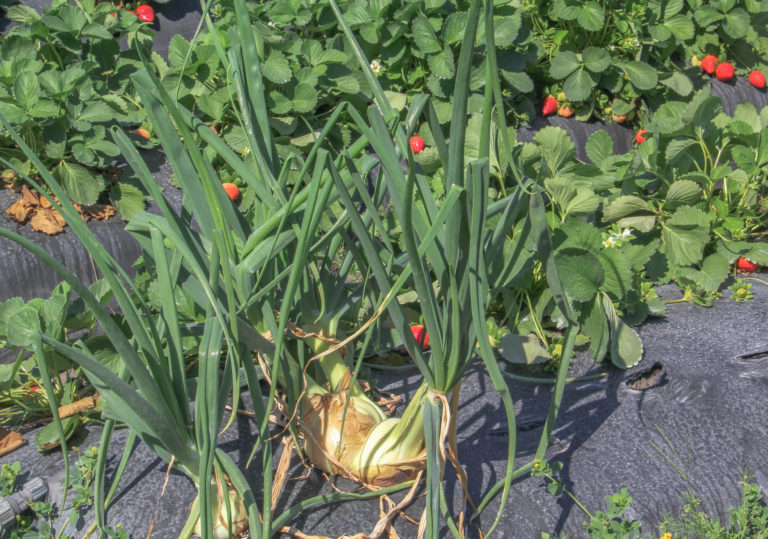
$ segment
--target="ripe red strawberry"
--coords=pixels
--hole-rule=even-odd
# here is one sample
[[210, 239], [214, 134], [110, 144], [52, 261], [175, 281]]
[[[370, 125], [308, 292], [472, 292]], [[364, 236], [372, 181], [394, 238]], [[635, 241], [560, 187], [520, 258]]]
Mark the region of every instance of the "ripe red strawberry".
[[231, 200], [235, 201], [239, 198], [240, 192], [239, 188], [235, 184], [231, 183], [225, 183], [227, 182], [223, 183], [222, 182], [222, 186]]
[[417, 135], [415, 135], [410, 138], [409, 143], [412, 150], [414, 154], [418, 154], [424, 149], [425, 145], [423, 138]]
[[700, 64], [703, 71], [710, 75], [712, 75], [715, 71], [718, 60], [716, 56], [712, 55], [707, 55], [702, 59]]
[[544, 101], [542, 108], [542, 114], [545, 116], [550, 115], [554, 113], [558, 110], [558, 102], [556, 98], [552, 96], [547, 96]]
[[749, 78], [749, 82], [755, 87], [759, 89], [764, 89], [766, 86], [766, 81], [765, 76], [761, 71], [755, 70], [750, 73]]
[[139, 19], [144, 22], [151, 23], [155, 20], [155, 14], [154, 10], [151, 6], [147, 5], [141, 5], [136, 8], [136, 13]]
[[421, 345], [422, 350], [427, 350], [429, 343], [429, 337], [427, 331], [423, 325], [413, 325], [409, 327], [416, 341]]
[[758, 264], [751, 261], [743, 257], [739, 257], [736, 264], [737, 269], [745, 273], [751, 273], [757, 270], [759, 266]]
[[734, 74], [734, 69], [733, 65], [728, 62], [723, 62], [716, 67], [715, 74], [718, 80], [725, 82], [729, 81], [733, 78]]
[[640, 129], [636, 134], [635, 138], [635, 142], [638, 144], [642, 144], [646, 139], [647, 137], [643, 136], [649, 131], [646, 129]]

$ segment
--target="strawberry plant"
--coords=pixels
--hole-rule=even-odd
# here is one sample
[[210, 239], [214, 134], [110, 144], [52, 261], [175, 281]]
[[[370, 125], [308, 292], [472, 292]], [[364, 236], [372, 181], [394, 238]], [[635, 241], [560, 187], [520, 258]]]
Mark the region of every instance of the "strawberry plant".
[[[72, 200], [84, 206], [110, 202], [125, 219], [144, 207], [144, 196], [137, 187], [125, 181], [113, 189], [104, 173], [119, 153], [116, 145], [107, 136], [107, 126], [117, 123], [128, 125], [141, 123], [145, 115], [137, 103], [129, 76], [140, 64], [138, 51], [120, 51], [118, 40], [125, 35], [131, 45], [142, 47], [147, 55], [151, 46], [151, 33], [127, 12], [113, 18], [114, 7], [91, 0], [71, 5], [67, 2], [56, 2], [44, 12], [42, 17], [29, 7], [15, 6], [9, 8], [8, 17], [19, 24], [11, 28], [0, 44], [0, 112], [22, 136], [51, 169]], [[28, 173], [32, 171], [31, 163], [14, 144], [7, 131], [0, 129], [0, 156]]]

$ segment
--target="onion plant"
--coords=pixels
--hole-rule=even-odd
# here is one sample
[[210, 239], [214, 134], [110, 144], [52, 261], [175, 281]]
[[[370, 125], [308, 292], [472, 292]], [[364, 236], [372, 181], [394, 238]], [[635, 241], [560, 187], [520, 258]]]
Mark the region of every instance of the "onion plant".
[[[395, 282], [384, 266], [399, 254], [380, 250], [374, 237], [386, 237], [388, 232], [383, 226], [373, 230], [359, 217], [351, 215], [351, 227], [358, 241], [360, 252], [385, 298], [379, 309], [387, 308], [425, 382], [427, 389], [414, 395], [422, 409], [428, 479], [425, 530], [428, 537], [438, 537], [441, 513], [455, 536], [463, 536], [463, 531], [449, 514], [442, 480], [446, 457], [452, 460], [462, 482], [466, 481], [457, 458], [456, 428], [458, 395], [462, 377], [478, 352], [504, 404], [510, 435], [506, 475], [477, 506], [476, 516], [502, 487], [501, 507], [487, 534], [495, 529], [507, 500], [512, 479], [531, 468], [533, 461], [515, 471], [515, 421], [513, 401], [491, 348], [485, 319], [491, 295], [504, 287], [509, 265], [514, 263], [504, 252], [505, 238], [528, 201], [529, 217], [523, 232], [537, 245], [553, 296], [569, 326], [548, 417], [536, 457], [542, 459], [553, 428], [579, 326], [557, 276], [540, 188], [531, 180], [522, 178], [509, 160], [503, 159], [503, 169], [517, 181], [517, 190], [492, 205], [488, 202], [491, 122], [495, 121], [506, 155], [512, 155], [505, 122], [495, 54], [492, 2], [472, 1], [454, 85], [453, 110], [448, 141], [444, 139], [435, 112], [426, 96], [416, 96], [404, 125], [399, 123], [359, 46], [334, 1], [329, 2], [367, 77], [378, 106], [369, 108], [367, 121], [357, 115], [356, 123], [377, 154], [405, 243], [405, 270]], [[486, 83], [479, 159], [466, 163], [464, 148], [472, 51], [482, 17], [485, 28]], [[445, 172], [445, 200], [437, 201], [408, 148], [408, 140], [422, 116], [427, 122]], [[410, 332], [401, 306], [392, 299], [407, 280], [415, 289], [430, 339], [431, 355], [426, 358]], [[349, 211], [356, 203], [344, 187], [340, 175], [335, 175], [340, 196]], [[496, 258], [507, 261], [492, 272], [487, 261]], [[364, 186], [358, 180], [356, 192], [362, 194]]]

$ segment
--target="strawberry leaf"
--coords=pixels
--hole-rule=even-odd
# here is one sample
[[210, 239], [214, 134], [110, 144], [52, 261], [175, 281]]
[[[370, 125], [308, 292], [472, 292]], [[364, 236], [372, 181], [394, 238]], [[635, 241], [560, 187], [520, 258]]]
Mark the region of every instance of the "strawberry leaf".
[[681, 206], [672, 217], [662, 224], [662, 237], [664, 244], [664, 250], [671, 264], [678, 266], [685, 266], [695, 264], [702, 259], [704, 248], [709, 239], [709, 219], [705, 213], [695, 208], [688, 206]]
[[610, 355], [612, 363], [619, 368], [626, 369], [635, 365], [642, 359], [643, 349], [643, 345], [641, 340], [637, 333], [619, 317], [609, 296], [603, 293], [601, 296], [603, 309], [604, 309], [610, 330]]

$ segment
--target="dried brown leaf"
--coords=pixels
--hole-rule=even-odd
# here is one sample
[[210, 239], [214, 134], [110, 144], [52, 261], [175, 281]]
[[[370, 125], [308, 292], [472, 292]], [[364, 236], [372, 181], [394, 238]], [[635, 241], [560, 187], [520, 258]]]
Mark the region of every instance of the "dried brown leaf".
[[11, 205], [6, 211], [6, 214], [12, 218], [20, 223], [24, 223], [34, 211], [33, 207], [30, 206], [24, 203], [23, 199], [19, 199]]
[[48, 235], [54, 235], [63, 231], [64, 219], [54, 209], [40, 209], [30, 220], [30, 226], [36, 231], [42, 232]]
[[89, 206], [85, 209], [85, 213], [94, 218], [98, 220], [106, 220], [112, 217], [116, 214], [116, 210], [114, 206], [107, 204], [96, 204], [98, 205]]
[[21, 190], [22, 198], [25, 204], [34, 206], [39, 203], [39, 198], [37, 194], [29, 189], [26, 185], [23, 185]]
[[11, 452], [27, 443], [18, 432], [0, 428], [0, 457]]

